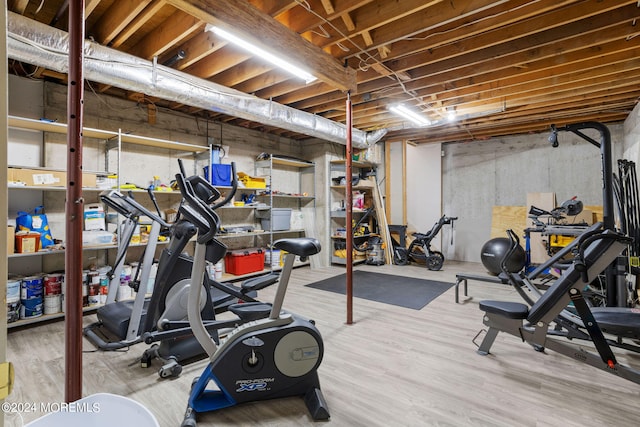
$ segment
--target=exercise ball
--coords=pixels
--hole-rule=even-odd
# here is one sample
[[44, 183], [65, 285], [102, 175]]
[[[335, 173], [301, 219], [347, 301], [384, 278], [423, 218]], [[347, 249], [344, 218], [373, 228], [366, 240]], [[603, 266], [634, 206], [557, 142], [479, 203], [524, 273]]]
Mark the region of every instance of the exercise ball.
[[[488, 240], [483, 246], [481, 250], [481, 259], [482, 263], [489, 272], [495, 275], [497, 275], [502, 272], [501, 267], [501, 263], [510, 246], [510, 239], [503, 237]], [[526, 260], [526, 254], [524, 249], [519, 245], [506, 262], [506, 266], [509, 272], [518, 272], [524, 267]]]

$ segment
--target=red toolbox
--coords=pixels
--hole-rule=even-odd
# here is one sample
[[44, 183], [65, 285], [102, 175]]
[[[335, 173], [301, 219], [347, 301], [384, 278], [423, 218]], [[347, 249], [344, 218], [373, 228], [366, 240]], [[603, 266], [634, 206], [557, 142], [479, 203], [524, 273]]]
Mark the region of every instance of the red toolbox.
[[230, 274], [239, 275], [260, 271], [264, 269], [264, 260], [265, 254], [262, 248], [246, 248], [248, 249], [233, 250], [227, 253], [225, 257], [225, 271]]

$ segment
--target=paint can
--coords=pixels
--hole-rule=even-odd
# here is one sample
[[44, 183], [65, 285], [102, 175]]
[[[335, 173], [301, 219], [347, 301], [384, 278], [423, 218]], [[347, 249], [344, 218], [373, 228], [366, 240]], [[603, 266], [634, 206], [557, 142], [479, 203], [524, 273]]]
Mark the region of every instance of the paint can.
[[109, 279], [107, 274], [101, 274], [100, 277], [100, 291], [99, 293], [100, 297], [99, 299], [101, 304], [105, 304], [107, 300], [109, 283]]
[[276, 268], [280, 266], [280, 256], [281, 258], [280, 250], [276, 249], [270, 249], [272, 250], [267, 249], [265, 253], [265, 265]]
[[11, 323], [16, 321], [19, 320], [20, 316], [20, 308], [21, 304], [19, 298], [18, 301], [14, 302], [8, 302], [7, 305], [7, 323]]
[[41, 316], [43, 313], [43, 300], [42, 296], [22, 300], [20, 308], [20, 319], [26, 319], [33, 318]]
[[20, 301], [21, 295], [21, 279], [7, 279], [7, 293], [6, 297], [7, 303], [15, 303]]
[[85, 307], [89, 305], [88, 298], [88, 292], [89, 274], [89, 270], [83, 270], [82, 277], [82, 290], [83, 306]]
[[100, 283], [98, 278], [97, 283], [93, 283], [89, 285], [88, 294], [88, 301], [89, 305], [95, 305], [100, 303]]
[[59, 313], [61, 312], [61, 306], [62, 294], [51, 294], [44, 296], [44, 314], [47, 315]]
[[120, 284], [118, 288], [117, 296], [117, 300], [121, 301], [129, 299], [132, 297], [132, 290], [129, 285], [132, 278], [132, 267], [129, 265], [124, 265], [121, 272], [120, 279]]
[[43, 283], [42, 276], [29, 276], [22, 279], [21, 286], [21, 299], [26, 300], [34, 298], [38, 298], [42, 299], [43, 293]]
[[44, 296], [51, 295], [58, 295], [62, 293], [62, 274], [52, 273], [53, 274], [48, 274], [44, 276], [43, 280], [44, 290]]

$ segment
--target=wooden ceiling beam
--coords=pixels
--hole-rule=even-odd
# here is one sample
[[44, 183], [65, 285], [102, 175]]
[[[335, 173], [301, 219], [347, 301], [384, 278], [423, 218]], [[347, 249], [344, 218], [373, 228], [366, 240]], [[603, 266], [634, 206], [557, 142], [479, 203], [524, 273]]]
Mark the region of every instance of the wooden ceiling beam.
[[[323, 81], [337, 89], [355, 91], [357, 87], [356, 82], [355, 70], [346, 68], [333, 57], [319, 48], [301, 38], [298, 34], [284, 26], [270, 16], [263, 13], [249, 4], [245, 1], [220, 0], [215, 2], [207, 0], [165, 0], [175, 7], [205, 22], [217, 25], [240, 36], [254, 44], [272, 51], [276, 46], [282, 51], [295, 53], [290, 60], [294, 63], [301, 63], [310, 69], [313, 74]], [[256, 31], [259, 27], [259, 34], [256, 38]]]
[[8, 0], [7, 4], [6, 5], [8, 10], [12, 11], [21, 15], [24, 15], [26, 9], [29, 3], [29, 0]]
[[139, 14], [116, 36], [112, 39], [110, 46], [114, 48], [118, 47], [125, 43], [131, 36], [141, 29], [144, 24], [145, 24], [165, 5], [163, 0], [154, 0], [149, 3], [147, 7]]
[[201, 20], [182, 11], [178, 10], [161, 24], [143, 38], [129, 53], [133, 55], [146, 59], [150, 59], [161, 54], [174, 45], [181, 42], [186, 37], [195, 32], [204, 30], [204, 25]]
[[[489, 7], [482, 8], [482, 4], [476, 5], [477, 9], [469, 10], [465, 14], [456, 16], [459, 12], [458, 8], [451, 7], [450, 3], [444, 2], [404, 20], [401, 26], [396, 22], [375, 29], [376, 38], [373, 47], [389, 44], [394, 44], [394, 57], [400, 57], [405, 56], [473, 37], [491, 31], [501, 31], [510, 25], [548, 12], [575, 2], [575, 0], [542, 0], [535, 2], [519, 0], [506, 4], [498, 3]], [[354, 54], [346, 55], [334, 48], [332, 52], [337, 56], [344, 59], [353, 58]]]
[[227, 44], [210, 32], [203, 31], [202, 33], [197, 34], [186, 42], [168, 51], [159, 58], [159, 63], [164, 63], [170, 58], [177, 54], [180, 49], [185, 54], [183, 59], [176, 63], [174, 67], [178, 70], [183, 70], [206, 58]]
[[120, 0], [116, 7], [111, 7], [102, 15], [100, 19], [92, 29], [88, 31], [88, 35], [92, 35], [95, 41], [103, 45], [107, 45], [143, 10], [152, 0]]
[[[638, 9], [633, 4], [626, 7], [571, 24], [569, 29], [559, 28], [543, 31], [535, 37], [527, 37], [515, 40], [495, 46], [490, 49], [482, 42], [478, 42], [475, 37], [460, 43], [455, 51], [448, 47], [444, 47], [398, 60], [384, 62], [391, 70], [409, 72], [414, 79], [424, 75], [446, 72], [450, 74], [461, 71], [457, 68], [472, 69], [478, 72], [477, 64], [487, 68], [495, 67], [495, 59], [502, 57], [503, 62], [515, 62], [505, 55], [530, 49], [529, 55], [534, 54], [544, 42], [557, 44], [561, 41], [571, 36], [582, 35], [584, 31], [590, 30], [595, 36], [606, 36], [607, 32], [601, 30], [621, 21], [627, 23], [638, 13]], [[392, 86], [398, 86], [397, 82], [386, 79], [380, 79], [377, 72], [372, 71], [358, 73], [359, 93], [371, 92]], [[309, 91], [290, 91], [287, 96], [280, 96], [271, 89], [270, 95], [280, 103], [291, 104], [310, 97]], [[498, 38], [492, 35], [491, 39], [494, 43]], [[447, 79], [442, 76], [437, 76], [441, 81]], [[371, 80], [375, 80], [374, 84], [367, 85]], [[542, 24], [537, 21], [537, 27]]]
[[541, 60], [539, 65], [530, 68], [522, 69], [516, 67], [483, 74], [474, 78], [464, 78], [427, 86], [415, 84], [419, 94], [423, 92], [433, 94], [443, 101], [448, 101], [463, 97], [495, 90], [512, 90], [517, 91], [519, 86], [524, 88], [538, 81], [557, 81], [572, 80], [580, 82], [590, 79], [631, 70], [636, 68], [640, 54], [640, 43], [631, 44], [623, 40], [619, 40], [602, 45], [597, 48], [587, 48], [573, 52], [565, 57], [559, 66], [555, 60]]
[[295, 1], [289, 0], [248, 0], [252, 5], [266, 14], [273, 16], [280, 15], [297, 6], [299, 4]]
[[251, 58], [250, 54], [243, 51], [239, 51], [228, 45], [219, 50], [219, 54], [210, 55], [187, 68], [182, 70], [194, 76], [207, 79], [213, 77], [217, 74], [233, 68], [235, 66]]
[[[625, 40], [635, 31], [627, 21], [602, 31], [582, 32], [579, 27], [575, 28], [573, 37], [560, 38], [545, 46], [524, 46], [526, 49], [519, 49], [517, 43], [511, 48], [512, 52], [499, 58], [492, 58], [492, 55], [484, 55], [483, 52], [466, 54], [453, 59], [435, 63], [411, 71], [415, 80], [403, 84], [408, 91], [418, 91], [421, 95], [435, 91], [441, 92], [444, 82], [449, 88], [463, 87], [469, 84], [478, 84], [528, 72], [537, 72], [541, 69], [564, 66], [569, 70], [574, 68], [572, 63], [579, 61], [584, 65], [586, 60], [604, 55], [611, 49], [630, 49], [637, 45], [640, 39], [636, 38]], [[374, 94], [378, 91], [388, 91], [393, 88], [400, 89], [394, 82], [379, 78], [359, 83], [359, 93], [370, 93]], [[298, 102], [292, 99], [281, 99], [280, 102], [287, 102], [296, 108], [310, 109], [315, 99], [308, 94], [304, 94], [304, 101]], [[320, 95], [319, 99], [321, 103], [327, 103], [327, 96]], [[334, 94], [336, 104], [341, 101]], [[462, 67], [455, 67], [461, 63], [467, 64]], [[520, 64], [526, 64], [521, 68], [516, 68]], [[613, 41], [608, 41], [610, 36]]]
[[[528, 21], [526, 25], [510, 29], [510, 31], [522, 31], [523, 37], [514, 38], [500, 32], [494, 34], [477, 36], [455, 45], [445, 46], [431, 50], [427, 52], [385, 62], [388, 67], [396, 71], [405, 71], [410, 70], [414, 77], [448, 71], [464, 67], [474, 63], [483, 63], [489, 65], [504, 63], [504, 56], [530, 49], [541, 50], [545, 45], [558, 44], [559, 41], [581, 36], [588, 33], [599, 35], [606, 39], [608, 37], [606, 29], [622, 24], [629, 25], [634, 18], [640, 17], [640, 9], [633, 5], [595, 15], [591, 12], [589, 18], [575, 21], [560, 27], [545, 28], [544, 21], [532, 20]], [[362, 72], [359, 76], [359, 84], [368, 78]], [[565, 47], [555, 54], [568, 51]], [[588, 3], [592, 7], [596, 3]]]
[[[420, 34], [430, 29], [446, 26], [448, 24], [459, 26], [465, 18], [475, 19], [476, 15], [482, 15], [485, 10], [498, 7], [504, 8], [505, 1], [485, 0], [464, 0], [460, 2], [451, 2], [433, 1], [429, 2], [412, 0], [395, 3], [386, 1], [383, 6], [373, 3], [354, 12], [353, 17], [358, 26], [347, 36], [352, 37], [353, 33], [375, 30], [375, 43], [371, 46], [375, 48], [381, 45], [390, 43]], [[348, 39], [333, 31], [331, 40], [317, 40], [324, 48], [328, 48], [338, 43], [349, 44]], [[332, 53], [338, 58], [350, 58], [358, 54], [357, 49], [347, 52], [332, 49]], [[518, 8], [526, 0], [514, 0], [508, 3], [510, 8]], [[385, 16], [390, 18], [380, 19]], [[485, 12], [487, 14], [496, 12]]]

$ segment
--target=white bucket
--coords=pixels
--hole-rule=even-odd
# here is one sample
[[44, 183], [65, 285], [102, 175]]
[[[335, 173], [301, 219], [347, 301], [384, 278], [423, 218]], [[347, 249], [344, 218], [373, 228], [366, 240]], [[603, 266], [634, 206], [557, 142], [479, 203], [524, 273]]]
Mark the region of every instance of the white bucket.
[[21, 295], [21, 280], [7, 280], [7, 290], [6, 301], [9, 305], [9, 303], [16, 303], [20, 301]]
[[128, 281], [126, 282], [121, 282], [118, 288], [117, 296], [117, 300], [120, 301], [131, 299], [132, 295], [132, 290], [129, 286], [129, 282]]
[[278, 249], [274, 249], [270, 250], [268, 248], [265, 252], [265, 265], [268, 265], [275, 268], [280, 267], [280, 257], [281, 251]]
[[50, 295], [45, 295], [44, 300], [44, 314], [46, 315], [60, 313], [61, 311], [61, 294], [54, 294]]
[[223, 275], [223, 271], [222, 262], [220, 261], [214, 265], [214, 277], [216, 280], [220, 280], [221, 279]]

